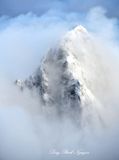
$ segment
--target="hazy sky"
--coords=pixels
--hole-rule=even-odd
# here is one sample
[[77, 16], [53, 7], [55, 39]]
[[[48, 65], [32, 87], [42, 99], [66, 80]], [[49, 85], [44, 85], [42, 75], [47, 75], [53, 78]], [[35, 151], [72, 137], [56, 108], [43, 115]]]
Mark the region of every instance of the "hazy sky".
[[69, 12], [73, 11], [78, 12], [83, 12], [87, 11], [91, 8], [95, 6], [102, 6], [107, 9], [108, 12], [107, 12], [109, 16], [119, 17], [119, 1], [117, 0], [0, 0], [0, 15], [4, 15], [15, 16], [19, 14], [23, 14], [29, 12], [33, 12], [39, 15], [40, 15], [45, 12], [49, 10], [50, 9], [58, 9]]

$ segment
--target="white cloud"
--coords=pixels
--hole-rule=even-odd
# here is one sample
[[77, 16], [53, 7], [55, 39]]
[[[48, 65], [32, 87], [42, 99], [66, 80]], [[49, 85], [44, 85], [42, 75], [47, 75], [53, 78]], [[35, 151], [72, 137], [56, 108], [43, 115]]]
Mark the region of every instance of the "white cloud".
[[[104, 14], [102, 9], [97, 8], [93, 10], [82, 20], [80, 14], [73, 13], [67, 14], [55, 11], [50, 11], [41, 17], [31, 14], [23, 15], [13, 18], [0, 20], [0, 70], [1, 74], [0, 83], [0, 140], [0, 153], [1, 159], [6, 160], [12, 159], [13, 160], [42, 159], [42, 155], [45, 151], [45, 159], [49, 157], [46, 153], [50, 149], [56, 148], [73, 149], [82, 147], [85, 151], [90, 151], [91, 155], [86, 159], [91, 159], [94, 155], [96, 160], [105, 158], [112, 160], [111, 155], [116, 158], [119, 157], [117, 150], [118, 146], [117, 141], [117, 137], [119, 132], [116, 126], [118, 123], [118, 105], [119, 103], [118, 98], [119, 92], [118, 84], [119, 78], [118, 69], [119, 65], [118, 46], [118, 36], [116, 20], [107, 18]], [[41, 117], [40, 111], [41, 105], [37, 96], [30, 95], [29, 91], [22, 93], [14, 86], [13, 81], [17, 78], [27, 78], [37, 68], [40, 63], [42, 56], [45, 55], [50, 47], [54, 47], [58, 42], [62, 35], [69, 29], [79, 23], [82, 24], [90, 30], [93, 35], [98, 48], [96, 48], [102, 57], [104, 66], [107, 68], [106, 72], [109, 83], [108, 91], [101, 89], [101, 96], [95, 88], [95, 93], [98, 94], [104, 103], [107, 110], [109, 110], [108, 114], [104, 114], [106, 120], [110, 120], [110, 127], [104, 128], [98, 133], [88, 128], [82, 131], [76, 127], [67, 118], [63, 121], [58, 121], [56, 118], [54, 122], [48, 120], [43, 114]], [[106, 74], [102, 71], [102, 77]], [[100, 74], [98, 78], [100, 79]], [[104, 78], [104, 83], [106, 83]]]

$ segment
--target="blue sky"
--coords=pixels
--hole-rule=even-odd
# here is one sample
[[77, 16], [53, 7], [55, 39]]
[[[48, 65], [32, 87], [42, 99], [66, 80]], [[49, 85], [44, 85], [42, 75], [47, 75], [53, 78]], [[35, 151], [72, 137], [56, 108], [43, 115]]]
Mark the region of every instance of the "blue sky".
[[107, 12], [108, 16], [115, 17], [119, 17], [119, 1], [117, 0], [0, 0], [0, 15], [4, 15], [15, 16], [21, 14], [27, 13], [29, 12], [33, 12], [38, 15], [40, 15], [49, 10], [50, 9], [60, 9], [67, 12], [85, 12], [89, 10], [91, 8], [95, 6], [102, 6], [107, 9]]

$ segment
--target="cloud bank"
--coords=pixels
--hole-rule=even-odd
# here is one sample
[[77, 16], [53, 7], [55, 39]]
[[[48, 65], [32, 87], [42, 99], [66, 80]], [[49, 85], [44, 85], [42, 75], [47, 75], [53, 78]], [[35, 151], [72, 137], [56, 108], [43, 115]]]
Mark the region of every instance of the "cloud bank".
[[[118, 138], [119, 132], [118, 127], [118, 115], [119, 107], [118, 109], [119, 102], [118, 98], [119, 92], [118, 84], [119, 78], [118, 69], [119, 65], [118, 28], [118, 19], [107, 18], [103, 9], [99, 7], [90, 10], [90, 12], [83, 14], [73, 12], [69, 13], [51, 10], [40, 16], [30, 13], [11, 18], [4, 16], [0, 17], [0, 70], [1, 74], [0, 83], [0, 146], [0, 159], [7, 160], [11, 159], [14, 160], [22, 160], [56, 159], [72, 159], [72, 156], [57, 156], [49, 154], [49, 150], [55, 149], [59, 150], [63, 149], [88, 151], [90, 154], [79, 158], [91, 160], [93, 159], [100, 160], [98, 159], [110, 160], [119, 158], [118, 149]], [[103, 60], [102, 62], [106, 69], [106, 71], [101, 72], [102, 76], [106, 74], [108, 79], [109, 80], [103, 83], [109, 83], [108, 88], [102, 88], [100, 94], [95, 87], [95, 94], [97, 94], [99, 98], [104, 105], [107, 112], [104, 114], [106, 121], [109, 121], [106, 127], [97, 131], [93, 128], [87, 127], [83, 130], [75, 126], [69, 119], [59, 120], [54, 116], [50, 121], [41, 111], [42, 107], [38, 96], [28, 92], [30, 91], [20, 92], [14, 85], [14, 80], [18, 78], [24, 79], [30, 75], [39, 65], [42, 58], [47, 52], [48, 50], [56, 45], [64, 34], [67, 31], [79, 23], [85, 26], [94, 37], [97, 48]], [[78, 156], [73, 155], [73, 159], [78, 159]]]

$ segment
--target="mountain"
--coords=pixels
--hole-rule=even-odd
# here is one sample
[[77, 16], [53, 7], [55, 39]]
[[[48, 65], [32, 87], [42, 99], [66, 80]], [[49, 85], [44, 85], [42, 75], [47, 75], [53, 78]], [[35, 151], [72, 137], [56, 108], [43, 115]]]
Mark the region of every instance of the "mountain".
[[94, 50], [95, 48], [93, 44], [93, 40], [90, 33], [82, 26], [78, 26], [69, 31], [64, 35], [59, 43], [55, 48], [51, 48], [47, 54], [42, 60], [37, 70], [28, 79], [24, 80], [16, 80], [16, 84], [23, 90], [26, 88], [34, 92], [37, 92], [42, 103], [45, 107], [49, 106], [54, 108], [59, 115], [67, 115], [72, 118], [79, 122], [84, 123], [92, 123], [92, 120], [97, 121], [101, 121], [101, 111], [103, 107], [96, 96], [93, 92], [93, 89], [98, 71], [98, 63], [95, 62], [98, 56]]

